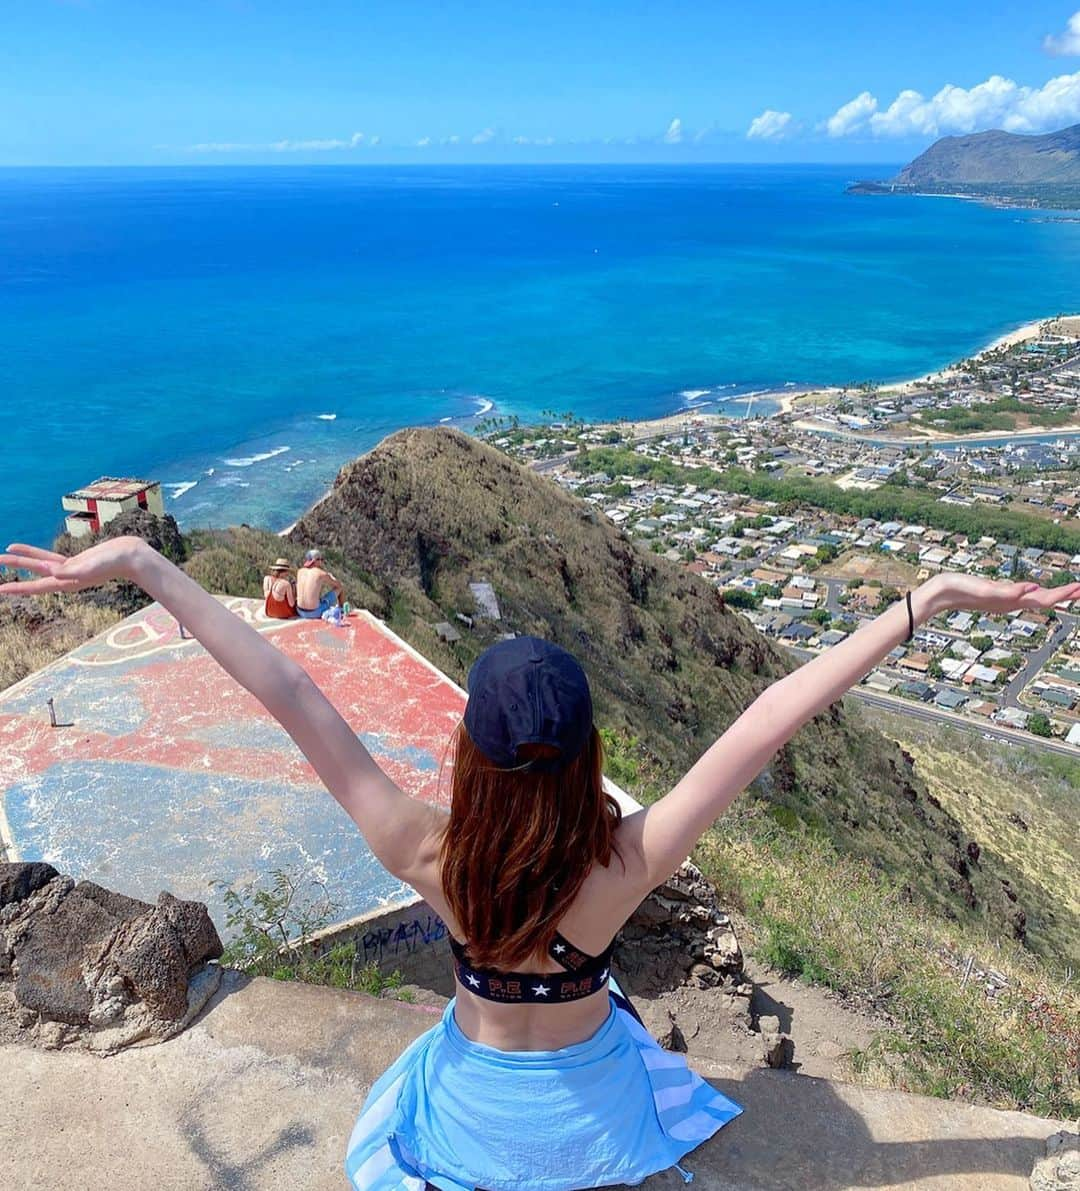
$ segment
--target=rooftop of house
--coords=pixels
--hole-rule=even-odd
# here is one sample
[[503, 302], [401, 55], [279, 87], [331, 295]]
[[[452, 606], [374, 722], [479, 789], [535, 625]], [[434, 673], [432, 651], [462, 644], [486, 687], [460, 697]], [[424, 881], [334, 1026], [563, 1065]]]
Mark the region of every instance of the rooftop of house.
[[129, 499], [150, 488], [157, 486], [157, 482], [131, 478], [102, 477], [92, 483], [67, 494], [66, 499], [118, 501]]

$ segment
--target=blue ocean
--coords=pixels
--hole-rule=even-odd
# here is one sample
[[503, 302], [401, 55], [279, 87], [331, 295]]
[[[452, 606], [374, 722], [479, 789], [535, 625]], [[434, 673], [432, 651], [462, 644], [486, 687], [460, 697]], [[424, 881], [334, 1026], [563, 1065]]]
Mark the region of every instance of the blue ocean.
[[280, 530], [325, 490], [341, 464], [405, 424], [474, 426], [477, 417], [573, 412], [586, 418], [656, 416], [687, 407], [746, 409], [735, 399], [762, 388], [903, 378], [945, 365], [1022, 322], [1080, 307], [1080, 226], [1044, 212], [1001, 210], [949, 199], [853, 197], [843, 193], [849, 179], [893, 173], [888, 167], [541, 167], [537, 166], [0, 170], [0, 371], [6, 463], [0, 494], [0, 537], [47, 541], [61, 524], [60, 495], [105, 473], [162, 480], [170, 509], [185, 526], [246, 522]]

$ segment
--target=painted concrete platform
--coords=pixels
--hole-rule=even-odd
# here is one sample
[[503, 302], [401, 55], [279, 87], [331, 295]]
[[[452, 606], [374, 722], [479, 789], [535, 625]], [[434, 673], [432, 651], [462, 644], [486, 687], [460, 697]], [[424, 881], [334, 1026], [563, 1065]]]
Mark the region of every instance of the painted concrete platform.
[[[68, 1191], [194, 1191], [345, 1191], [344, 1152], [353, 1121], [372, 1082], [403, 1048], [436, 1021], [435, 1011], [355, 993], [230, 975], [206, 1013], [182, 1036], [158, 1046], [127, 1051], [106, 1060], [81, 1052], [52, 1053], [0, 1046], [6, 1106], [0, 1116], [0, 1187], [64, 1188]], [[858, 1187], [903, 1191], [1026, 1191], [1033, 1163], [1044, 1153], [1044, 1139], [1064, 1126], [1040, 1118], [854, 1086], [782, 1071], [713, 1067], [701, 1072], [747, 1111], [683, 1161], [702, 1191], [847, 1191]], [[675, 1191], [685, 1185], [674, 1171], [646, 1180], [647, 1191]]]
[[[326, 884], [340, 922], [416, 899], [413, 891], [382, 870], [353, 824], [321, 786], [310, 766], [276, 722], [191, 639], [181, 639], [175, 619], [155, 603], [0, 695], [0, 840], [11, 859], [43, 859], [75, 877], [92, 879], [124, 893], [154, 901], [160, 889], [208, 902], [219, 930], [225, 928], [221, 897], [209, 882], [247, 880], [279, 868], [307, 871]], [[253, 626], [312, 675], [383, 767], [410, 794], [435, 802], [449, 800], [448, 772], [440, 784], [442, 758], [464, 708], [465, 693], [369, 613], [354, 613], [343, 628], [316, 621], [266, 619], [259, 600], [219, 597], [243, 621]], [[61, 727], [51, 728], [45, 700], [52, 696]]]

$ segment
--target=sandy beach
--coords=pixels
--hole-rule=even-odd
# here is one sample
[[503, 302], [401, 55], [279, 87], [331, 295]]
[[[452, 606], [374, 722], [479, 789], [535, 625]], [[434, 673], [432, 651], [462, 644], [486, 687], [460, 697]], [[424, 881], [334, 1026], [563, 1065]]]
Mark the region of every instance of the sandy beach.
[[[1080, 315], [1052, 316], [1027, 323], [1018, 328], [999, 337], [964, 361], [976, 361], [991, 353], [1039, 338], [1043, 333], [1060, 334], [1080, 339]], [[952, 365], [942, 369], [916, 378], [881, 386], [878, 391], [883, 394], [905, 394], [929, 384], [946, 381], [957, 374], [957, 365]]]
[[[1039, 338], [1044, 333], [1060, 334], [1080, 339], [1080, 315], [1071, 314], [1034, 320], [998, 337], [977, 352], [954, 365], [917, 377], [878, 386], [877, 392], [882, 395], [905, 395], [928, 385], [948, 380], [957, 374], [959, 363], [980, 359], [988, 354]], [[814, 389], [769, 391], [759, 394], [764, 399], [776, 402], [780, 405], [779, 415], [793, 414], [800, 403], [811, 397], [832, 397], [847, 391], [839, 386], [822, 386]], [[1015, 434], [1046, 433], [1045, 429], [1015, 431]], [[935, 437], [950, 438], [950, 436], [927, 435], [926, 438]], [[795, 423], [800, 428], [809, 428], [801, 423]]]

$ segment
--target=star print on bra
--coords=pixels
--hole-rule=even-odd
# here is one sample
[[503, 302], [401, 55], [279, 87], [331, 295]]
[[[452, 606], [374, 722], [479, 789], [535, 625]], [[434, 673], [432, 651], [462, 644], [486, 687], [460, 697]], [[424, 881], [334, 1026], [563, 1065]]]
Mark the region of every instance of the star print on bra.
[[614, 939], [600, 956], [590, 956], [569, 944], [559, 933], [549, 947], [549, 955], [566, 969], [565, 978], [558, 973], [536, 973], [508, 972], [472, 967], [465, 946], [451, 937], [450, 941], [458, 980], [464, 988], [482, 999], [504, 1003], [536, 1003], [547, 1004], [577, 1000], [605, 989], [610, 972], [610, 960]]

